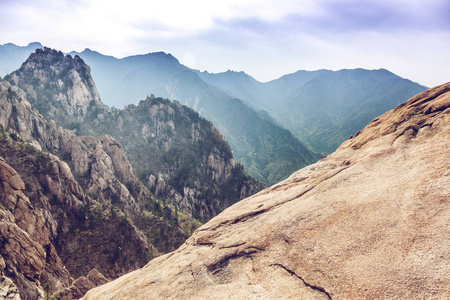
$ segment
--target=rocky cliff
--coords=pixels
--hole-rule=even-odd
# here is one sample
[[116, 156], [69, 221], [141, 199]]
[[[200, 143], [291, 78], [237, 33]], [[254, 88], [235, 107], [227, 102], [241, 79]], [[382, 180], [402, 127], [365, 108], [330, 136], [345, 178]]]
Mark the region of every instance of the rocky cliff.
[[101, 120], [95, 120], [95, 130], [113, 135], [122, 143], [137, 175], [155, 195], [174, 205], [180, 210], [202, 221], [207, 221], [216, 215], [225, 208], [261, 190], [265, 185], [248, 176], [241, 165], [237, 163], [229, 146], [220, 133], [211, 124], [191, 109], [177, 102], [151, 96], [135, 105], [130, 105], [121, 110], [113, 109], [111, 114]]
[[4, 159], [0, 157], [0, 193], [2, 197], [0, 215], [0, 270], [2, 277], [2, 288], [7, 282], [9, 286], [5, 298], [12, 292], [12, 287], [16, 287], [23, 299], [35, 299], [39, 296], [44, 296], [44, 291], [39, 281], [50, 283], [57, 288], [67, 287], [72, 280], [57, 254], [54, 246], [50, 240], [50, 233], [45, 223], [45, 218], [35, 210], [29, 199], [25, 194], [25, 183], [15, 170], [6, 163]]
[[94, 275], [74, 282], [71, 277], [86, 276], [94, 267], [111, 279], [141, 266], [152, 257], [174, 249], [188, 237], [195, 221], [162, 204], [135, 176], [121, 145], [110, 136], [103, 135], [98, 138], [76, 136], [74, 132], [58, 127], [54, 121], [48, 121], [25, 100], [25, 92], [7, 82], [0, 82], [0, 152], [3, 159], [1, 196], [3, 228], [2, 235], [2, 275], [11, 280], [23, 299], [34, 299], [43, 292], [45, 284], [52, 287], [52, 292], [69, 299], [80, 297], [87, 290], [86, 286], [94, 286], [92, 279], [102, 277]]
[[[237, 163], [230, 148], [219, 132], [207, 121], [186, 106], [160, 98], [148, 97], [137, 105], [131, 105], [121, 110], [108, 108], [100, 100], [88, 66], [77, 55], [73, 58], [55, 50], [44, 48], [33, 53], [20, 69], [5, 77], [10, 83], [23, 89], [33, 108], [37, 108], [47, 119], [55, 120], [57, 125], [73, 130], [78, 135], [87, 135], [99, 137], [103, 134], [108, 134], [124, 146], [126, 157], [122, 154], [111, 156], [116, 142], [104, 142], [106, 135], [102, 139], [101, 149], [106, 151], [112, 162], [105, 162], [105, 169], [113, 168], [120, 179], [131, 192], [138, 183], [132, 174], [128, 159], [139, 179], [156, 195], [181, 211], [202, 221], [208, 220], [230, 205], [261, 190], [265, 185], [248, 176], [241, 165]], [[86, 147], [77, 150], [79, 155], [89, 147], [96, 147], [94, 139], [82, 138]], [[84, 174], [89, 163], [83, 160], [84, 165], [73, 165]], [[120, 193], [120, 188], [111, 187], [110, 196]], [[69, 153], [60, 153], [69, 157]], [[87, 187], [93, 191], [97, 188]], [[100, 195], [96, 192], [95, 197]]]
[[298, 171], [286, 180], [232, 206], [197, 230], [178, 250], [153, 260], [143, 268], [90, 291], [83, 299], [144, 299], [151, 298], [220, 299], [400, 299], [448, 299], [450, 295], [450, 233], [448, 223], [450, 216], [450, 83], [426, 91], [412, 98], [405, 103], [375, 119], [353, 138], [343, 143], [337, 151], [314, 164]]
[[101, 106], [100, 98], [96, 89], [95, 84], [90, 75], [90, 69], [78, 55], [73, 58], [69, 55], [64, 55], [62, 52], [44, 47], [44, 49], [36, 49], [36, 52], [31, 54], [25, 63], [16, 71], [5, 77], [9, 82], [22, 88], [27, 94], [27, 99], [35, 109], [37, 109], [40, 113], [57, 122], [66, 125], [68, 121], [82, 121], [88, 113], [88, 110], [94, 106]]

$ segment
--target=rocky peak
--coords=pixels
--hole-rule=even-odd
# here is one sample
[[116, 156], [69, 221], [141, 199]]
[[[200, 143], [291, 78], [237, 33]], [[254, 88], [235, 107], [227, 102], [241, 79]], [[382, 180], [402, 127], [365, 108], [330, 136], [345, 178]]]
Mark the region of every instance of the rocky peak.
[[450, 82], [420, 94], [374, 120], [355, 137], [344, 142], [338, 150], [317, 162], [296, 172], [287, 179], [230, 207], [201, 227], [175, 252], [150, 261], [146, 267], [89, 292], [84, 299], [144, 299], [157, 294], [157, 298], [260, 299], [450, 299], [450, 279], [449, 275], [450, 246], [448, 221], [450, 217]]
[[98, 106], [105, 107], [100, 103], [100, 98], [91, 75], [90, 69], [78, 55], [72, 58], [70, 55], [65, 55], [60, 51], [44, 47], [44, 49], [36, 49], [22, 65], [20, 69], [5, 77], [5, 79], [24, 90], [28, 96], [27, 98], [34, 108], [38, 109], [41, 114], [62, 124], [83, 120], [90, 110]]

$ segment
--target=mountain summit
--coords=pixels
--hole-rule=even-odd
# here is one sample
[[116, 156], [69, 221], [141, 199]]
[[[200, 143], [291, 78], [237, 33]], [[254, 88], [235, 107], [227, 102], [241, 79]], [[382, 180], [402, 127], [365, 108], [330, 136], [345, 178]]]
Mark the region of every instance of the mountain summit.
[[337, 151], [314, 164], [300, 170], [282, 182], [234, 205], [198, 229], [178, 250], [149, 262], [145, 267], [89, 292], [84, 299], [144, 299], [151, 298], [271, 299], [448, 299], [450, 295], [450, 245], [448, 221], [450, 217], [450, 83], [423, 92], [374, 120], [352, 138], [344, 142]]

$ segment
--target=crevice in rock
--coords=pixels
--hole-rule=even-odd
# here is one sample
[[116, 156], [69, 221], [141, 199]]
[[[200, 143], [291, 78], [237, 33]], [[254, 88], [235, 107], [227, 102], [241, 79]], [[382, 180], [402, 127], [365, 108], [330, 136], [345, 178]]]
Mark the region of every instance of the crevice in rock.
[[210, 242], [196, 241], [198, 242], [196, 242], [192, 245], [197, 246], [214, 246], [214, 243]]
[[193, 280], [197, 280], [196, 279], [194, 275], [194, 273], [192, 269], [192, 265], [187, 266], [189, 267], [189, 270], [191, 275], [193, 279]]
[[318, 286], [313, 285], [307, 282], [300, 276], [293, 271], [287, 268], [281, 264], [275, 263], [277, 264], [272, 264], [269, 266], [277, 266], [283, 269], [288, 272], [291, 276], [295, 276], [296, 277], [302, 281], [304, 285], [314, 290], [322, 293], [327, 296], [328, 299], [332, 300], [332, 298], [330, 294], [323, 288]]
[[232, 248], [238, 247], [245, 244], [247, 242], [244, 242], [240, 243], [232, 245], [219, 247], [219, 249], [223, 249]]

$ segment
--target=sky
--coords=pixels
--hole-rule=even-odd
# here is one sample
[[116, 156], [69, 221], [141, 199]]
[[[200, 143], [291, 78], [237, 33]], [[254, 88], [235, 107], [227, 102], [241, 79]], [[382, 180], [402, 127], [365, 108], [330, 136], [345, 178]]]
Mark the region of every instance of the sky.
[[46, 46], [66, 52], [89, 49], [120, 58], [131, 55], [162, 51], [170, 53], [186, 66], [215, 73], [228, 70], [243, 71], [260, 81], [265, 82], [299, 70], [329, 69], [333, 70], [359, 68], [374, 69], [385, 68], [400, 76], [430, 87], [450, 81], [450, 1], [446, 0], [202, 0], [115, 1], [109, 0], [0, 0], [0, 44], [11, 43], [23, 46], [36, 41]]

